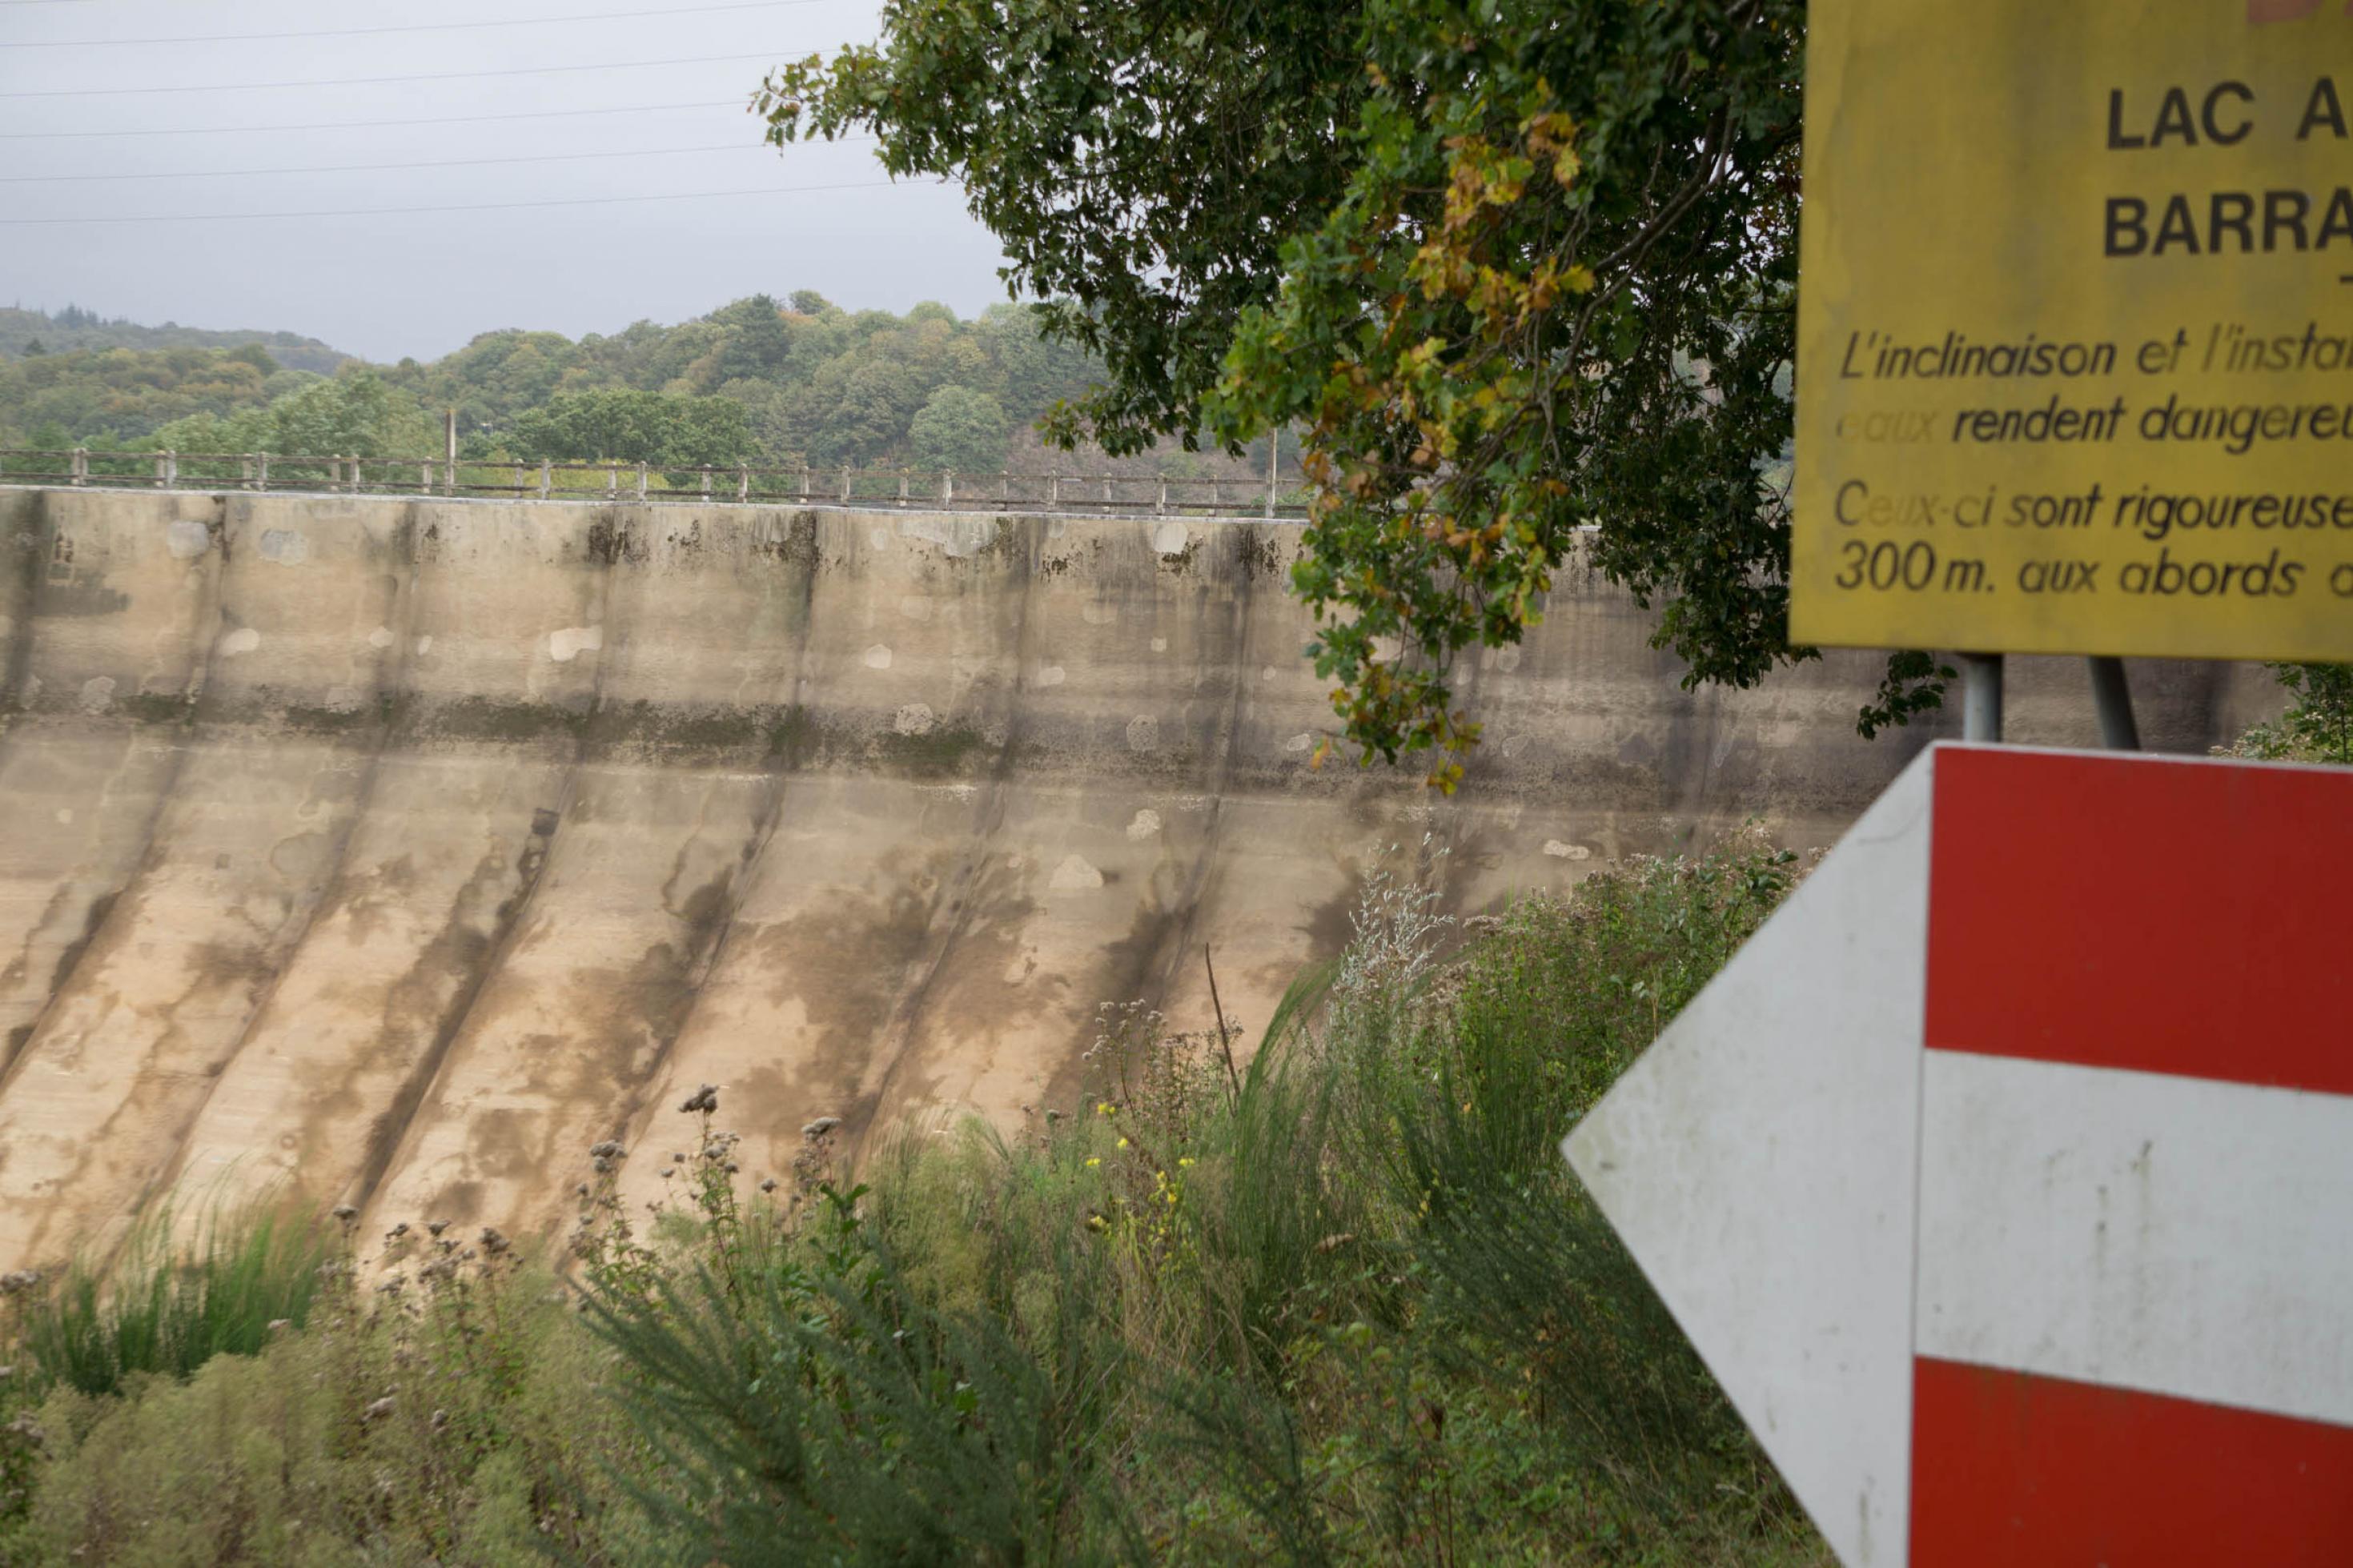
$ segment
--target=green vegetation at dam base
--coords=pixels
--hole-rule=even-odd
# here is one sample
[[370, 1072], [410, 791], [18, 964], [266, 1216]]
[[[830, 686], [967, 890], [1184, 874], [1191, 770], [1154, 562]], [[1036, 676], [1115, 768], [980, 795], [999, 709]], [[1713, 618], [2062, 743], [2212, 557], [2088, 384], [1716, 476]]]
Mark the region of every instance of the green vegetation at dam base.
[[[580, 1150], [580, 1224], [558, 1258], [420, 1214], [385, 1237], [249, 1221], [218, 1229], [184, 1263], [134, 1244], [106, 1279], [8, 1280], [0, 1392], [0, 1562], [12, 1563], [1823, 1563], [1824, 1550], [1556, 1152], [1560, 1135], [1762, 921], [1795, 879], [1791, 858], [1743, 838], [1702, 859], [1642, 861], [1494, 918], [1455, 925], [1413, 888], [1375, 881], [1343, 960], [1297, 986], [1246, 1065], [1215, 1036], [1175, 1037], [1140, 1006], [1106, 1008], [1087, 1089], [1002, 1137], [975, 1126], [913, 1132], [862, 1155], [853, 1179], [828, 1118], [811, 1124], [792, 1170], [739, 1170], [723, 1089], [666, 1108], [640, 1144]], [[659, 1213], [628, 1212], [615, 1193], [624, 1161], [671, 1169]]]

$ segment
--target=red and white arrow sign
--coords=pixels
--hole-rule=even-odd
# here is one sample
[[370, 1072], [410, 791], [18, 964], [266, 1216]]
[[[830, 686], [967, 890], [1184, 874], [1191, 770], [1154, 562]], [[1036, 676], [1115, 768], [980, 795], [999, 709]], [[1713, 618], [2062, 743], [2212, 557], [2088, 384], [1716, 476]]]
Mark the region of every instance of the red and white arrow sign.
[[2339, 770], [1945, 745], [1924, 754], [1566, 1141], [1567, 1156], [1832, 1545], [1851, 1568], [2138, 1568], [2149, 1564], [2353, 1564], [2353, 773]]

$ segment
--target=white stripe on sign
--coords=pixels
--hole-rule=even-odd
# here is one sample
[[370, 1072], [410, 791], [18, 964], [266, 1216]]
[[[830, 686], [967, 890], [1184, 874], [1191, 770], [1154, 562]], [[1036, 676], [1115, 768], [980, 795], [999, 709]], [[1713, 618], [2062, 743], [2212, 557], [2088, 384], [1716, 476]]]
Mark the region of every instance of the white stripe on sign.
[[2353, 1426], [2353, 1150], [2345, 1096], [1932, 1049], [1924, 1062], [1916, 1346], [1923, 1355]]
[[1564, 1146], [1572, 1164], [1843, 1562], [1873, 1568], [1903, 1568], [1909, 1519], [1915, 1150], [1925, 986], [1931, 767], [1925, 759], [1910, 767], [1620, 1081]]

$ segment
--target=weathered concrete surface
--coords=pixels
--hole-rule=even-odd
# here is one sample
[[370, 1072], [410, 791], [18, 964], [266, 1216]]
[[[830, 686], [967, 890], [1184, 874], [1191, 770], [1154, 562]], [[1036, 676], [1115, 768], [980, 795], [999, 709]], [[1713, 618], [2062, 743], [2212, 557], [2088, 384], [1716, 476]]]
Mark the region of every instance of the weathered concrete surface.
[[[721, 1082], [749, 1173], [784, 1169], [809, 1117], [842, 1115], [852, 1129], [937, 1107], [998, 1117], [1074, 1100], [1098, 1004], [1144, 996], [1187, 1026], [1210, 1016], [1199, 952], [1214, 942], [1228, 1013], [1261, 1025], [1302, 963], [1336, 949], [1364, 876], [1387, 859], [1433, 879], [1465, 911], [1760, 817], [1794, 847], [1832, 839], [1934, 731], [1864, 743], [1851, 728], [1876, 661], [1839, 656], [1747, 692], [1685, 692], [1624, 597], [1571, 573], [1525, 647], [1482, 657], [1468, 681], [1489, 737], [1455, 801], [1427, 798], [1412, 779], [1307, 765], [1330, 709], [1300, 653], [1309, 625], [1285, 590], [1295, 530], [1255, 522], [0, 489], [0, 1268], [104, 1243], [142, 1203], [175, 1185], [231, 1196], [284, 1182], [312, 1202], [359, 1202], [372, 1221], [445, 1216], [533, 1233], [556, 1223], [591, 1142], [650, 1130], [696, 1082]], [[2140, 666], [2135, 679], [2152, 744], [2196, 750], [2232, 733], [2263, 700], [2261, 681], [2222, 667]], [[2080, 667], [2053, 660], [2012, 674], [2016, 738], [2086, 745], [2096, 739]]]

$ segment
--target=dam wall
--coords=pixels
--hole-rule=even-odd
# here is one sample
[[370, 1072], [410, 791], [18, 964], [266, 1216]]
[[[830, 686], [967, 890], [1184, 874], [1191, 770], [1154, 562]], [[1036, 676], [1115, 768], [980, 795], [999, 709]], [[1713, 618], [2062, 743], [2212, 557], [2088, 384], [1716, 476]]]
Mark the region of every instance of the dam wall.
[[[678, 1101], [714, 1082], [747, 1179], [786, 1172], [811, 1117], [840, 1116], [850, 1137], [906, 1118], [971, 1110], [1004, 1124], [1077, 1101], [1100, 1004], [1145, 998], [1183, 1027], [1208, 1026], [1208, 944], [1227, 1014], [1255, 1031], [1302, 965], [1338, 951], [1368, 875], [1420, 878], [1454, 913], [1482, 912], [1638, 855], [1704, 843], [1753, 816], [1793, 848], [1827, 846], [1944, 722], [1865, 742], [1852, 725], [1880, 660], [1839, 653], [1746, 690], [1683, 690], [1646, 614], [1581, 566], [1566, 570], [1524, 646], [1466, 658], [1461, 686], [1486, 734], [1458, 796], [1437, 798], [1409, 771], [1309, 764], [1333, 710], [1302, 651], [1311, 623], [1287, 590], [1297, 525], [1248, 521], [23, 489], [0, 494], [0, 1268], [41, 1264], [119, 1235], [130, 1215], [167, 1190], [231, 1199], [273, 1187], [362, 1208], [364, 1226], [438, 1218], [547, 1235], [567, 1219], [594, 1142], [673, 1143]], [[2228, 739], [2269, 701], [2260, 671], [2137, 663], [2133, 678], [2148, 744], [2191, 751]], [[2097, 732], [2080, 663], [2017, 660], [2009, 701], [2014, 740], [2090, 746]], [[631, 1194], [655, 1189], [659, 1156], [630, 1163]]]

